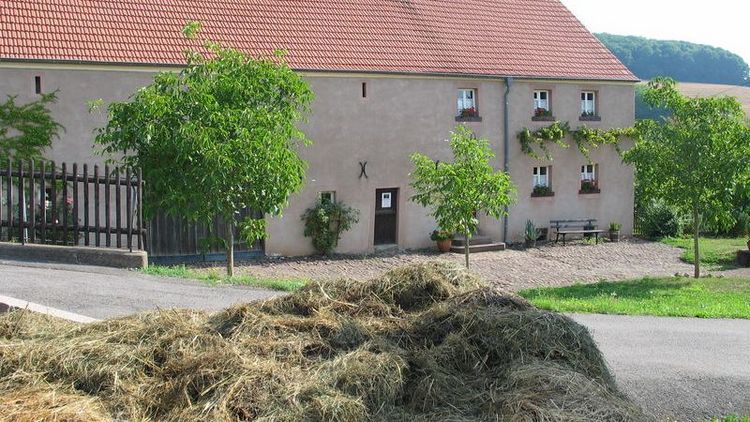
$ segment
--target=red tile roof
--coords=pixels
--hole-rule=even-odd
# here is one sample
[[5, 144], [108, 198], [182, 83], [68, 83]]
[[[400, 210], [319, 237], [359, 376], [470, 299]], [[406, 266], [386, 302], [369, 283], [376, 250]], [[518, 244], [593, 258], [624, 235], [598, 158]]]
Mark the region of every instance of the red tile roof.
[[304, 70], [466, 74], [550, 78], [621, 80], [636, 80], [633, 74], [622, 64], [557, 0], [73, 0], [0, 0], [0, 59], [66, 61], [129, 64], [184, 64], [183, 50], [190, 44], [182, 37], [181, 30], [187, 21], [200, 21], [203, 26], [201, 36], [256, 55], [266, 55], [278, 48], [288, 50], [287, 60], [293, 68]]

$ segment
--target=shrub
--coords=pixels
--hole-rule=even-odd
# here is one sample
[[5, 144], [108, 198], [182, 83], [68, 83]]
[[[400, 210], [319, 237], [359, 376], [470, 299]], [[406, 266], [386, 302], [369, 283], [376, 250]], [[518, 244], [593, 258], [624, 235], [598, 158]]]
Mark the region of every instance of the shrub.
[[430, 237], [432, 241], [452, 240], [454, 236], [454, 233], [450, 231], [446, 230], [436, 230], [432, 232]]
[[661, 201], [657, 200], [649, 201], [642, 209], [639, 216], [641, 233], [642, 236], [648, 239], [656, 239], [666, 237], [672, 237], [680, 235], [682, 231], [682, 223], [681, 218], [678, 212]]
[[353, 225], [357, 223], [359, 218], [359, 211], [342, 203], [328, 200], [318, 200], [315, 206], [306, 210], [302, 216], [302, 219], [305, 223], [304, 236], [312, 238], [313, 245], [317, 252], [324, 254], [330, 254], [336, 247], [342, 233], [350, 229]]

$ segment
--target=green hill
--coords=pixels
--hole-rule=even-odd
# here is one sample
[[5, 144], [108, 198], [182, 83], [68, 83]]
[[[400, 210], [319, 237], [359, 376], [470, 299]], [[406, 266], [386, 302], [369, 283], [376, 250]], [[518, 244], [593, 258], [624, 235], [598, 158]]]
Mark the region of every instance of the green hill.
[[647, 80], [657, 76], [669, 76], [678, 81], [717, 84], [750, 86], [750, 66], [739, 56], [724, 49], [681, 41], [663, 41], [634, 36], [624, 36], [601, 33], [596, 35], [604, 45], [608, 47], [623, 63], [641, 79]]

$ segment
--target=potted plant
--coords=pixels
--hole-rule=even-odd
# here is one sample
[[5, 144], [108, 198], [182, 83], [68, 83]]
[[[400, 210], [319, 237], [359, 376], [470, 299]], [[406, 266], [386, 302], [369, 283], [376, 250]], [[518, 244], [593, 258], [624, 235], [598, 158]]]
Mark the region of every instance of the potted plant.
[[460, 111], [460, 116], [458, 116], [462, 118], [473, 117], [477, 117], [478, 113], [475, 107], [468, 107], [470, 108], [465, 108]]
[[540, 107], [535, 109], [534, 114], [535, 117], [548, 117], [552, 116], [552, 114], [550, 110]]
[[551, 188], [551, 187], [543, 185], [537, 185], [533, 188], [531, 196], [534, 197], [547, 197], [554, 196], [554, 194]]
[[620, 232], [622, 225], [619, 223], [615, 222], [611, 222], [609, 226], [609, 233], [610, 241], [615, 242], [619, 242]]
[[450, 231], [444, 230], [434, 230], [430, 235], [431, 240], [436, 241], [438, 249], [441, 253], [445, 253], [450, 251], [451, 246], [454, 234]]
[[581, 181], [581, 188], [578, 194], [589, 194], [600, 193], [600, 189], [596, 180], [586, 179]]
[[539, 236], [538, 231], [534, 224], [532, 220], [527, 220], [525, 228], [524, 239], [525, 240], [524, 244], [526, 248], [532, 248], [536, 246], [536, 241]]

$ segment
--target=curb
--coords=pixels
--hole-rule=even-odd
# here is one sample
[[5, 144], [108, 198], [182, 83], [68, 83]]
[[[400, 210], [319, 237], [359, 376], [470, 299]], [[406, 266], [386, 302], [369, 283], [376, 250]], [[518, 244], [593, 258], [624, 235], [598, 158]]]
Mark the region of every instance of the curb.
[[5, 296], [0, 295], [0, 314], [9, 312], [18, 309], [22, 309], [55, 317], [79, 323], [91, 323], [101, 321], [97, 319], [69, 312], [30, 302]]

